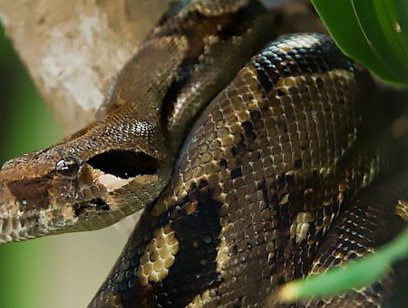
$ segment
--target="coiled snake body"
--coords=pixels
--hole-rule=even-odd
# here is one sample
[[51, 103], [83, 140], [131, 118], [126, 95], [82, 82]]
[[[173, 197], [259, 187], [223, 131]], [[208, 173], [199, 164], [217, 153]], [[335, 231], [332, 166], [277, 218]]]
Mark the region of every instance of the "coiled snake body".
[[[141, 208], [146, 208], [118, 262], [90, 305], [94, 307], [142, 307], [263, 306], [268, 294], [282, 283], [320, 271], [371, 251], [381, 241], [365, 227], [371, 211], [382, 211], [367, 202], [356, 211], [344, 208], [356, 194], [384, 169], [392, 164], [389, 154], [396, 150], [377, 101], [375, 87], [366, 72], [340, 53], [330, 38], [317, 34], [296, 34], [280, 38], [259, 51], [274, 35], [275, 20], [257, 1], [191, 1], [174, 6], [163, 18], [118, 77], [95, 123], [52, 147], [8, 162], [1, 171], [0, 193], [3, 242], [50, 234], [102, 228]], [[385, 302], [392, 288], [393, 276], [389, 275], [374, 285], [342, 297], [333, 297], [326, 301], [301, 303], [309, 306], [334, 303], [351, 306], [363, 302], [374, 305]], [[340, 212], [344, 227], [353, 215], [360, 219], [346, 228], [330, 227]], [[399, 230], [388, 230], [380, 239], [388, 238]], [[370, 222], [377, 227], [384, 222], [374, 217]], [[403, 226], [396, 216], [394, 226]], [[178, 152], [180, 144], [189, 130], [184, 144]]]

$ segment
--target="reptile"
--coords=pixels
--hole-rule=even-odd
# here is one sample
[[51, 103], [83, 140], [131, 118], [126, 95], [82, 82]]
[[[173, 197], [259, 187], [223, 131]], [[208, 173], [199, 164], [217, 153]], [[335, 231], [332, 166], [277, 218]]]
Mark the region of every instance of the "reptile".
[[[144, 211], [115, 266], [91, 303], [89, 307], [141, 307], [262, 306], [267, 302], [268, 294], [283, 283], [321, 271], [357, 256], [372, 252], [374, 246], [384, 243], [365, 229], [371, 211], [386, 212], [366, 201], [358, 214], [351, 210], [358, 202], [353, 198], [380, 174], [392, 169], [395, 162], [391, 153], [400, 153], [399, 146], [393, 139], [374, 83], [366, 71], [342, 54], [327, 36], [320, 34], [292, 34], [276, 39], [279, 19], [256, 0], [193, 1], [175, 2], [141, 45], [135, 55], [123, 68], [110, 89], [94, 123], [50, 147], [6, 162], [0, 172], [0, 242], [10, 242], [54, 234], [103, 228], [136, 211]], [[377, 305], [386, 301], [395, 282], [392, 273], [374, 284], [347, 297], [298, 304], [313, 306], [333, 303]], [[385, 237], [391, 238], [403, 225], [398, 215], [390, 214], [395, 223]], [[350, 227], [342, 229], [338, 221], [349, 223], [347, 214], [359, 217]], [[375, 218], [370, 224], [378, 226], [384, 222]], [[345, 241], [339, 245], [334, 240], [339, 238]]]

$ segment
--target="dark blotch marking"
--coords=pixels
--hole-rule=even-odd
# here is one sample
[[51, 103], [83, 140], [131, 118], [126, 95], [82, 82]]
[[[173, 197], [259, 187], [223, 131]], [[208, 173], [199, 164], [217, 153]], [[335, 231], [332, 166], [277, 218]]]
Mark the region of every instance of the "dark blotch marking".
[[[251, 63], [256, 68], [261, 89], [267, 97], [279, 96], [284, 96], [285, 92], [278, 90], [275, 91], [275, 86], [279, 79], [291, 76], [295, 77], [300, 75], [327, 72], [336, 69], [343, 69], [349, 71], [355, 71], [356, 69], [351, 60], [344, 56], [330, 39], [324, 36], [319, 37], [320, 43], [307, 48], [295, 47], [288, 51], [282, 52], [278, 50], [277, 45], [283, 43], [288, 40], [292, 41], [296, 35], [289, 38], [283, 38], [274, 42], [254, 58]], [[318, 80], [317, 84], [320, 88], [324, 85], [323, 80]]]
[[238, 167], [234, 169], [230, 172], [231, 178], [232, 180], [237, 178], [241, 176], [242, 176], [242, 172], [241, 167]]
[[[168, 211], [157, 217], [145, 213], [133, 234], [127, 246], [131, 255], [127, 255], [126, 259], [131, 261], [118, 273], [113, 273], [113, 277], [122, 276], [121, 280], [108, 280], [109, 289], [114, 290], [114, 293], [120, 293], [122, 307], [133, 307], [136, 303], [141, 307], [185, 307], [197, 295], [212, 287], [216, 287], [220, 282], [219, 275], [216, 271], [216, 262], [217, 248], [220, 242], [219, 237], [221, 229], [219, 218], [219, 211], [222, 203], [215, 199], [214, 190], [207, 181], [203, 180], [191, 186], [186, 197], [172, 205]], [[146, 287], [141, 286], [138, 279], [133, 273], [137, 272], [140, 262], [140, 257], [144, 252], [146, 246], [152, 238], [152, 231], [166, 225], [171, 226], [179, 243], [179, 251], [175, 261], [170, 269], [167, 277], [162, 281]], [[121, 265], [125, 261], [119, 261]]]
[[26, 180], [16, 181], [7, 184], [10, 191], [15, 197], [17, 202], [19, 202], [21, 211], [28, 211], [35, 210], [44, 209], [48, 208], [50, 199], [49, 190], [52, 185], [52, 179], [48, 176]]
[[241, 125], [244, 130], [245, 137], [246, 136], [250, 134], [253, 133], [253, 126], [251, 122], [250, 121], [246, 121], [241, 124]]
[[[184, 307], [197, 295], [209, 288], [216, 287], [219, 283], [219, 275], [216, 271], [216, 265], [217, 247], [221, 241], [218, 239], [221, 228], [219, 217], [219, 211], [222, 204], [214, 198], [214, 192], [212, 187], [205, 181], [200, 181], [197, 186], [201, 188], [193, 187], [189, 194], [189, 201], [185, 204], [178, 204], [179, 209], [171, 214], [170, 224], [174, 230], [180, 245], [176, 260], [172, 267], [170, 268], [168, 276], [160, 283], [154, 285], [154, 290], [158, 300], [157, 304], [164, 306], [171, 304], [174, 307]], [[196, 212], [192, 213], [188, 213], [186, 209], [191, 202], [197, 202]]]
[[112, 272], [109, 277], [101, 288], [99, 292], [110, 292], [119, 296], [120, 302], [120, 307], [148, 307], [155, 307], [155, 297], [153, 293], [153, 288], [149, 285], [145, 287], [141, 287], [137, 273], [140, 263], [140, 259], [146, 249], [146, 245], [150, 242], [153, 236], [152, 230], [158, 228], [160, 224], [150, 216], [148, 211], [145, 211], [139, 221], [128, 241], [124, 251], [114, 267]]
[[251, 26], [253, 22], [254, 16], [258, 15], [260, 11], [261, 13], [264, 9], [261, 4], [256, 1], [248, 1], [253, 3], [249, 6], [245, 6], [236, 12], [234, 18], [231, 18], [231, 20], [219, 33], [219, 37], [224, 40], [230, 39], [231, 37], [238, 36], [242, 36]]
[[192, 72], [194, 68], [199, 62], [199, 58], [204, 52], [206, 45], [206, 38], [213, 36], [218, 36], [221, 41], [229, 41], [235, 36], [243, 35], [252, 25], [255, 19], [261, 12], [265, 12], [265, 8], [255, 1], [249, 1], [247, 5], [240, 8], [237, 12], [218, 16], [205, 16], [198, 12], [191, 10], [182, 20], [176, 16], [182, 9], [180, 5], [175, 7], [172, 13], [162, 20], [167, 22], [162, 24], [161, 31], [154, 35], [161, 37], [177, 35], [181, 35], [186, 37], [188, 42], [188, 49], [184, 59], [176, 71], [175, 78], [166, 93], [162, 103], [161, 118], [161, 123], [167, 123], [169, 117], [172, 113], [178, 97], [191, 78]]
[[102, 153], [93, 157], [86, 162], [92, 166], [92, 167], [100, 170], [106, 173], [114, 175], [124, 179], [138, 175], [155, 174], [158, 168], [159, 163], [158, 160], [146, 154], [138, 152], [117, 150], [107, 152]]
[[[267, 72], [262, 68], [262, 66], [257, 63], [255, 63], [255, 67], [257, 68], [258, 79], [262, 88], [267, 96], [269, 96], [271, 91], [275, 89], [275, 84], [280, 77], [279, 73], [275, 73], [276, 77], [272, 78], [272, 76], [268, 76]], [[268, 75], [272, 75], [272, 71], [271, 73]]]
[[250, 121], [246, 121], [241, 124], [241, 125], [244, 131], [244, 135], [247, 142], [251, 142], [255, 140], [256, 138], [254, 127], [252, 122]]

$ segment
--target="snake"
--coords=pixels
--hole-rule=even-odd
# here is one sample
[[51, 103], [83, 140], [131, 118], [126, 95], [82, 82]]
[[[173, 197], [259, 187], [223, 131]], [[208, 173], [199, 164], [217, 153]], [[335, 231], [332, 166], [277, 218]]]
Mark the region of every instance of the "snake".
[[[403, 188], [389, 195], [391, 183], [371, 189], [370, 184], [396, 166], [395, 153], [401, 153], [400, 146], [393, 137], [375, 84], [366, 70], [345, 56], [327, 35], [314, 33], [288, 34], [277, 38], [280, 19], [257, 0], [194, 0], [174, 2], [114, 80], [93, 123], [52, 146], [8, 161], [0, 170], [0, 241], [4, 243], [69, 232], [95, 230], [108, 226], [137, 211], [142, 214], [120, 257], [88, 307], [256, 307], [286, 305], [269, 301], [269, 296], [278, 286], [295, 279], [322, 272], [374, 251], [403, 228], [407, 210]], [[388, 301], [397, 284], [398, 270], [391, 270], [387, 275], [369, 286], [329, 298], [296, 303], [298, 307], [331, 306], [377, 306]], [[393, 187], [405, 181], [393, 181]]]

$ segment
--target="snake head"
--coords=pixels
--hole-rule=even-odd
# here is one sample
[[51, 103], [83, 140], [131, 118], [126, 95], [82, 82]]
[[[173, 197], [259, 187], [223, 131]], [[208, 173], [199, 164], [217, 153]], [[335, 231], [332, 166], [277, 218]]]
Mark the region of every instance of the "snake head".
[[165, 148], [158, 147], [163, 144], [158, 135], [157, 128], [148, 122], [135, 120], [131, 115], [125, 112], [120, 116], [116, 115], [94, 124], [65, 139], [54, 146], [44, 150], [24, 155], [5, 163], [0, 172], [0, 242], [14, 241], [51, 234], [98, 229], [112, 224], [152, 202], [160, 193], [170, 178], [171, 162]]

